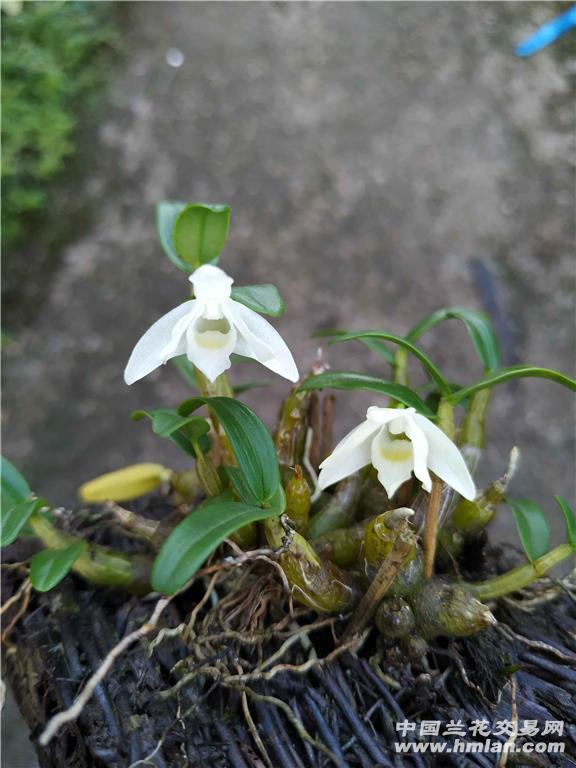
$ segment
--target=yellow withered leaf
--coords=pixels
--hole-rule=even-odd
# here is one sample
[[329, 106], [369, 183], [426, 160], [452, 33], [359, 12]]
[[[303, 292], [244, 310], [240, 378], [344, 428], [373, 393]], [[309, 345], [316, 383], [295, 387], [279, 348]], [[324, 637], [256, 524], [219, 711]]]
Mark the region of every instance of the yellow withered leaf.
[[95, 478], [82, 485], [79, 490], [79, 496], [85, 503], [96, 503], [110, 500], [119, 502], [129, 500], [149, 493], [171, 477], [172, 471], [159, 464], [151, 463], [141, 463], [108, 473]]

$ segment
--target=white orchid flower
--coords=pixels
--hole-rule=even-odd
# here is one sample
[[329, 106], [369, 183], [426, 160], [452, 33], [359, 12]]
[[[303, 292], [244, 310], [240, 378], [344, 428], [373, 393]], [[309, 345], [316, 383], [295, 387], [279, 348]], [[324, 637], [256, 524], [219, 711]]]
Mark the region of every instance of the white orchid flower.
[[135, 346], [124, 372], [125, 383], [133, 384], [173, 357], [186, 354], [188, 359], [212, 382], [231, 366], [230, 355], [234, 353], [255, 359], [271, 370], [293, 382], [298, 381], [299, 375], [292, 355], [282, 338], [269, 322], [254, 311], [231, 298], [232, 278], [219, 268], [211, 265], [203, 265], [190, 276], [194, 289], [195, 298], [185, 302], [166, 314], [150, 327]]
[[443, 431], [425, 417], [417, 413], [414, 408], [397, 409], [374, 407], [368, 408], [366, 421], [350, 432], [336, 447], [333, 453], [320, 464], [319, 486], [323, 489], [371, 463], [378, 470], [378, 478], [390, 498], [405, 481], [414, 473], [426, 491], [431, 492], [432, 484], [429, 469], [466, 499], [473, 500], [476, 494], [474, 482], [459, 450]]

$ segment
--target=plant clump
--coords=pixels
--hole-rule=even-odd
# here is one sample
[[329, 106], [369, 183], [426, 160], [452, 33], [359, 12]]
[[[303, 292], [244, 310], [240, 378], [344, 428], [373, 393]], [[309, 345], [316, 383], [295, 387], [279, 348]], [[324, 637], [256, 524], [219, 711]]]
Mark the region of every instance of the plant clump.
[[[163, 595], [162, 609], [179, 593], [203, 584], [203, 592], [185, 623], [161, 633], [179, 634], [195, 650], [180, 665], [176, 690], [202, 676], [239, 691], [251, 679], [269, 678], [284, 668], [283, 652], [317, 628], [331, 628], [333, 647], [313, 663], [325, 664], [344, 650], [359, 648], [375, 627], [380, 649], [399, 648], [410, 657], [425, 653], [426, 642], [439, 637], [468, 637], [493, 626], [496, 620], [487, 602], [526, 587], [576, 552], [576, 519], [566, 500], [556, 497], [566, 521], [566, 541], [551, 549], [546, 514], [530, 500], [507, 498], [508, 486], [519, 457], [514, 449], [507, 472], [483, 491], [476, 488], [474, 474], [486, 445], [486, 419], [491, 393], [500, 383], [522, 377], [539, 377], [574, 390], [576, 383], [562, 373], [532, 365], [501, 366], [496, 338], [486, 317], [473, 309], [439, 309], [402, 336], [386, 331], [325, 330], [330, 344], [359, 342], [378, 355], [389, 374], [380, 378], [355, 371], [332, 371], [320, 363], [302, 377], [287, 345], [268, 319], [285, 311], [279, 291], [271, 284], [238, 287], [217, 263], [228, 234], [230, 211], [226, 205], [162, 203], [157, 210], [161, 245], [172, 262], [189, 276], [193, 293], [154, 323], [137, 343], [125, 369], [125, 380], [130, 385], [170, 360], [191, 387], [191, 396], [179, 405], [133, 412], [134, 421], [148, 421], [156, 436], [173, 441], [189, 459], [189, 468], [179, 472], [152, 462], [121, 469], [85, 482], [79, 492], [84, 505], [102, 505], [99, 525], [113, 527], [131, 540], [130, 548], [95, 541], [73, 526], [65, 529], [57, 511], [33, 493], [24, 477], [4, 458], [2, 470], [3, 547], [29, 533], [45, 547], [24, 564], [26, 590], [50, 591], [72, 571], [94, 584], [119, 588], [140, 595], [155, 592]], [[461, 386], [451, 383], [418, 344], [422, 335], [449, 319], [463, 322], [485, 371], [480, 379]], [[238, 358], [254, 360], [292, 383], [272, 434], [242, 399], [226, 373]], [[468, 568], [468, 553], [473, 550], [482, 564], [485, 528], [505, 504], [513, 511], [527, 562], [502, 574]], [[335, 404], [331, 390], [372, 392], [375, 402], [360, 425], [333, 446]], [[245, 670], [218, 656], [219, 638], [260, 649]], [[156, 518], [130, 508], [130, 501], [152, 491], [165, 500], [164, 514]], [[411, 385], [410, 358], [422, 366], [427, 378], [426, 391]], [[265, 648], [272, 637], [286, 641], [267, 658]]]

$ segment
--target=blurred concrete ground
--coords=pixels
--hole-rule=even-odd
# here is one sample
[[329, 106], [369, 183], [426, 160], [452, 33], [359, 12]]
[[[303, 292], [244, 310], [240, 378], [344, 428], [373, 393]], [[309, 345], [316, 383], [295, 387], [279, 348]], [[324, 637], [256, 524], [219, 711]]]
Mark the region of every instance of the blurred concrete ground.
[[[450, 304], [494, 308], [508, 361], [528, 361], [570, 372], [574, 363], [573, 88], [576, 61], [553, 47], [526, 61], [513, 57], [513, 44], [552, 14], [550, 4], [359, 3], [355, 4], [257, 3], [124, 3], [126, 61], [109, 93], [112, 102], [86, 141], [84, 171], [61, 214], [73, 219], [76, 205], [90, 205], [91, 223], [66, 249], [54, 274], [28, 274], [39, 306], [29, 326], [18, 329], [5, 357], [5, 452], [26, 472], [35, 488], [56, 503], [73, 503], [76, 485], [97, 472], [142, 459], [180, 460], [170, 447], [127, 418], [133, 407], [172, 405], [188, 392], [170, 366], [129, 389], [122, 382], [122, 369], [135, 341], [154, 320], [186, 294], [187, 279], [162, 256], [155, 233], [154, 204], [161, 199], [223, 201], [232, 204], [232, 228], [221, 263], [242, 283], [275, 281], [287, 300], [287, 314], [277, 322], [304, 371], [317, 355], [311, 332], [322, 327], [384, 328], [403, 333], [426, 312]], [[498, 389], [489, 428], [493, 445], [484, 476], [500, 471], [511, 444], [522, 446], [525, 460], [514, 491], [548, 504], [553, 492], [573, 496], [574, 425], [571, 395], [550, 383], [530, 381]], [[470, 381], [479, 370], [463, 330], [449, 323], [423, 341], [435, 359], [457, 381]], [[327, 349], [327, 359], [336, 370], [357, 367], [386, 375], [380, 361], [358, 345]], [[358, 394], [339, 396], [339, 434], [362, 417], [366, 400]], [[285, 384], [272, 378], [273, 386], [247, 398], [270, 423]], [[171, 47], [185, 55], [181, 69], [170, 69], [165, 59]], [[241, 375], [262, 378], [264, 371], [249, 365]]]
[[[65, 195], [61, 215], [73, 222], [79, 209], [90, 208], [89, 224], [65, 249], [53, 273], [28, 274], [27, 294], [36, 302], [32, 323], [11, 329], [15, 338], [5, 354], [4, 452], [25, 472], [33, 487], [56, 504], [72, 504], [80, 482], [128, 462], [158, 460], [182, 466], [183, 457], [127, 416], [133, 408], [175, 405], [188, 391], [170, 366], [128, 389], [121, 373], [134, 342], [156, 318], [183, 299], [188, 281], [163, 257], [155, 235], [154, 206], [161, 198], [231, 203], [232, 231], [221, 262], [239, 284], [275, 281], [286, 299], [287, 313], [277, 323], [304, 372], [314, 362], [317, 346], [309, 334], [322, 327], [377, 328], [403, 333], [426, 313], [445, 305], [469, 305], [493, 311], [507, 362], [526, 361], [574, 373], [574, 46], [565, 40], [525, 61], [513, 56], [514, 45], [564, 6], [550, 3], [149, 3], [122, 3], [126, 60], [109, 90], [110, 105], [87, 131], [81, 177]], [[489, 428], [491, 447], [480, 473], [481, 482], [500, 474], [512, 445], [521, 446], [524, 460], [511, 493], [536, 499], [549, 510], [562, 534], [552, 494], [574, 498], [574, 406], [571, 394], [548, 382], [525, 381], [496, 390]], [[467, 382], [480, 372], [463, 329], [449, 323], [425, 339], [424, 346], [454, 380]], [[333, 369], [356, 369], [387, 375], [381, 361], [361, 346], [345, 345], [324, 352]], [[343, 392], [339, 397], [337, 437], [363, 417], [369, 397]], [[273, 385], [245, 398], [271, 425], [285, 383], [272, 378]], [[170, 48], [180, 49], [185, 63], [177, 70], [165, 60]], [[233, 373], [241, 378], [263, 378], [264, 371], [248, 365]], [[513, 537], [505, 512], [494, 533]], [[40, 233], [31, 247], [43, 247]]]

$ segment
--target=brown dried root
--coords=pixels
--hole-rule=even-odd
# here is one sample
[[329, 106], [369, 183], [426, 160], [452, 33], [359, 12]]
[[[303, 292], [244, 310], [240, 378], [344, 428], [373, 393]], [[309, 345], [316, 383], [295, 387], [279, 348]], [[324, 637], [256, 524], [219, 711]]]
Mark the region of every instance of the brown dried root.
[[11, 606], [20, 603], [18, 610], [4, 629], [1, 636], [1, 642], [6, 645], [11, 649], [16, 648], [8, 639], [8, 635], [20, 619], [25, 613], [29, 604], [32, 587], [31, 581], [27, 578], [23, 582], [15, 594], [7, 600], [0, 610], [0, 616], [4, 614]]

